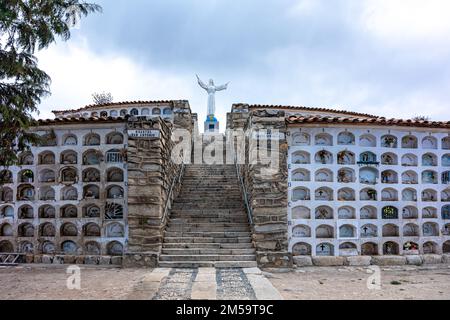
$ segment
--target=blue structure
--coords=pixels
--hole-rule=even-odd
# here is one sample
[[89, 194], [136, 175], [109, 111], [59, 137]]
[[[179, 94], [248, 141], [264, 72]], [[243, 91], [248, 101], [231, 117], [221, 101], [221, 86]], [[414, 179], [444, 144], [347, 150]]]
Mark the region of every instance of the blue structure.
[[209, 115], [205, 121], [204, 130], [205, 133], [218, 133], [220, 128], [219, 126], [219, 122], [215, 116], [213, 115]]

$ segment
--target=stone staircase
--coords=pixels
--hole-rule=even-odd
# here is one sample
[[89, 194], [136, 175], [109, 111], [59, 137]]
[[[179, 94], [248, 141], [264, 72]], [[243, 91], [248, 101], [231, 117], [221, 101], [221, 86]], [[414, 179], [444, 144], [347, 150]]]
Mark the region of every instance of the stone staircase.
[[252, 245], [250, 228], [236, 175], [235, 167], [231, 165], [187, 165], [185, 173], [182, 188], [177, 198], [173, 204], [168, 226], [165, 232], [163, 246], [158, 265], [165, 268], [189, 268], [206, 267], [229, 268], [245, 268], [256, 267], [255, 250]]

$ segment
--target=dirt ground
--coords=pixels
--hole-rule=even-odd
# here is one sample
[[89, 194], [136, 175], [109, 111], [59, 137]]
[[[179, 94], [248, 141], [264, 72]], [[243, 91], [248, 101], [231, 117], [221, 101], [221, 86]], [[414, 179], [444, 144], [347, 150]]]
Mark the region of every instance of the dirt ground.
[[371, 276], [366, 268], [361, 267], [307, 268], [298, 269], [294, 272], [280, 274], [272, 273], [265, 274], [286, 300], [407, 300], [450, 300], [450, 266], [439, 266], [413, 267], [408, 266], [402, 267], [381, 267], [381, 290], [369, 290], [367, 286], [368, 280]]
[[[367, 273], [367, 269], [362, 267], [320, 268], [303, 268], [289, 272], [281, 273], [270, 270], [264, 273], [285, 299], [303, 300], [320, 299], [330, 300], [339, 299], [450, 299], [450, 266], [438, 266], [414, 267], [381, 267], [381, 278], [382, 286], [381, 290], [368, 290], [367, 285], [367, 280], [371, 275]], [[86, 299], [92, 300], [139, 299], [146, 298], [146, 293], [142, 288], [143, 279], [153, 270], [149, 269], [123, 269], [82, 267], [81, 272], [81, 290], [68, 290], [66, 284], [69, 276], [64, 267], [22, 266], [13, 268], [0, 267], [0, 300], [29, 300], [42, 299], [46, 300], [57, 299], [69, 300]]]
[[31, 267], [0, 267], [0, 300], [51, 300], [55, 299], [62, 300], [120, 300], [127, 299], [132, 295], [144, 276], [152, 271], [148, 269], [138, 269], [98, 268], [81, 268], [81, 290], [69, 290], [67, 287], [67, 279], [71, 276], [66, 273], [66, 268], [60, 266], [40, 267], [33, 266]]

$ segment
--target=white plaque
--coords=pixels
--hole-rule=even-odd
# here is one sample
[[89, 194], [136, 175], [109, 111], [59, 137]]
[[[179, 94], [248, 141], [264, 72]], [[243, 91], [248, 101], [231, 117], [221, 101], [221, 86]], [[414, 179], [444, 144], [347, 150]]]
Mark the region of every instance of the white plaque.
[[160, 138], [160, 131], [158, 130], [128, 130], [128, 136], [131, 138]]

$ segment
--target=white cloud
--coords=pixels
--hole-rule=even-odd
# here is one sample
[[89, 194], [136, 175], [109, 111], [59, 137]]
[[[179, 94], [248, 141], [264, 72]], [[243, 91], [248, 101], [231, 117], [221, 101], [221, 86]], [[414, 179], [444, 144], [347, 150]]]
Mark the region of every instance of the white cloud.
[[363, 21], [366, 25], [369, 31], [377, 36], [387, 40], [398, 41], [402, 43], [412, 41], [441, 41], [450, 37], [450, 1], [446, 0], [367, 0], [365, 12], [362, 16]]
[[305, 15], [309, 15], [314, 13], [322, 4], [323, 3], [319, 0], [299, 0], [290, 8], [289, 9], [289, 14], [298, 16]]
[[192, 78], [188, 80], [186, 76], [153, 70], [146, 66], [140, 65], [127, 57], [116, 55], [98, 55], [92, 52], [84, 39], [73, 39], [66, 43], [62, 43], [47, 50], [39, 53], [39, 66], [52, 77], [52, 96], [44, 100], [40, 109], [40, 118], [52, 118], [51, 110], [77, 109], [92, 102], [91, 93], [104, 91], [112, 93], [115, 101], [186, 99], [192, 97], [193, 87], [185, 84], [193, 83]]

